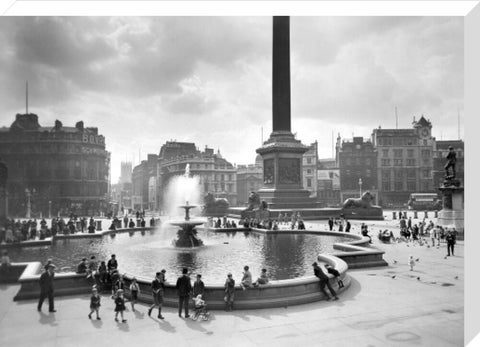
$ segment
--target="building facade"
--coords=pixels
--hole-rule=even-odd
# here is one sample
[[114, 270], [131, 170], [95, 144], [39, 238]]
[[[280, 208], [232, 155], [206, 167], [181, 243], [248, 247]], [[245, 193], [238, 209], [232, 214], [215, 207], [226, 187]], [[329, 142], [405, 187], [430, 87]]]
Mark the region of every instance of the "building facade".
[[245, 165], [237, 165], [237, 206], [244, 206], [248, 205], [248, 199], [251, 192], [256, 192], [262, 187], [263, 183], [263, 161], [261, 156], [257, 155], [256, 159], [255, 164]]
[[200, 192], [202, 196], [209, 192], [213, 193], [216, 198], [226, 198], [232, 207], [237, 204], [237, 168], [222, 157], [219, 151], [215, 154], [213, 149], [206, 147], [204, 151], [197, 149], [194, 143], [170, 141], [161, 146], [159, 155], [148, 154], [148, 160], [143, 161], [133, 169], [132, 178], [132, 198], [134, 209], [140, 209], [161, 210], [164, 203], [164, 196], [170, 181], [173, 177], [185, 174], [187, 165], [189, 166], [190, 174], [199, 178]]
[[341, 192], [340, 200], [344, 201], [349, 198], [358, 198], [366, 191], [370, 191], [375, 198], [375, 203], [377, 203], [378, 190], [377, 179], [377, 151], [370, 140], [364, 140], [363, 137], [355, 137], [350, 141], [343, 141], [338, 154], [339, 169], [340, 175], [340, 188]]
[[317, 140], [308, 147], [308, 151], [303, 154], [302, 162], [302, 170], [303, 180], [302, 178], [303, 185], [306, 190], [310, 191], [310, 197], [314, 197], [317, 198], [318, 196], [317, 170], [318, 164], [318, 145]]
[[158, 201], [159, 199], [156, 187], [152, 192], [151, 186], [151, 178], [157, 179], [158, 173], [158, 155], [154, 154], [147, 154], [147, 160], [142, 160], [141, 163], [134, 168], [132, 174], [132, 198], [131, 198], [133, 210], [156, 210], [159, 208]]
[[[198, 151], [193, 143], [187, 143], [167, 142], [162, 148], [160, 152], [159, 171], [161, 185], [160, 190], [164, 191], [172, 177], [185, 174], [187, 163], [189, 166], [190, 174], [199, 178], [200, 192], [202, 196], [210, 192], [217, 198], [224, 198], [228, 200], [231, 206], [237, 206], [237, 168], [221, 156], [220, 152], [214, 153], [213, 149], [206, 147], [204, 151]], [[179, 151], [183, 154], [173, 157], [166, 155], [169, 151], [167, 147], [180, 145], [190, 149], [190, 151], [182, 150], [177, 149], [174, 153]]]
[[79, 215], [96, 215], [110, 211], [108, 192], [109, 184], [110, 154], [105, 148], [105, 138], [98, 133], [98, 129], [93, 127], [85, 127], [82, 121], [76, 123], [76, 127], [65, 127], [58, 119], [52, 127], [44, 127], [40, 126], [37, 115], [32, 113], [27, 114], [17, 114], [15, 120], [10, 127], [0, 128], [0, 156], [7, 165], [9, 171], [8, 188], [7, 186], [9, 216], [26, 217], [30, 211], [31, 217], [66, 215], [73, 213]]
[[324, 207], [334, 207], [338, 206], [341, 202], [340, 189], [340, 172], [335, 158], [328, 158], [326, 159], [319, 159], [317, 171], [317, 198], [319, 202], [321, 202]]
[[377, 164], [377, 183], [379, 191], [379, 204], [385, 207], [403, 207], [408, 201], [411, 193], [429, 193], [436, 192], [433, 186], [433, 153], [435, 146], [435, 138], [431, 136], [432, 123], [422, 116], [418, 121], [413, 120], [412, 129], [383, 129], [379, 128], [373, 130], [372, 139], [374, 146], [376, 146], [378, 155]]

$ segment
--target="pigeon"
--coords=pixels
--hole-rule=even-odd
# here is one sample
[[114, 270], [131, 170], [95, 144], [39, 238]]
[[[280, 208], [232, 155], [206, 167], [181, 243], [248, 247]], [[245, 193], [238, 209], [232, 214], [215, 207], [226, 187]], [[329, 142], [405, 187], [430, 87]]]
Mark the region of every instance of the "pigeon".
[[447, 259], [447, 256], [445, 256], [444, 259]]
[[393, 263], [396, 264], [398, 262], [395, 260], [393, 260]]
[[416, 262], [419, 262], [420, 259], [418, 258], [417, 257]]
[[455, 276], [455, 278], [457, 281], [459, 277], [457, 276]]
[[420, 279], [420, 277], [417, 277], [418, 282]]
[[410, 247], [408, 244], [405, 246]]
[[396, 277], [396, 275], [394, 275], [390, 278], [395, 279]]

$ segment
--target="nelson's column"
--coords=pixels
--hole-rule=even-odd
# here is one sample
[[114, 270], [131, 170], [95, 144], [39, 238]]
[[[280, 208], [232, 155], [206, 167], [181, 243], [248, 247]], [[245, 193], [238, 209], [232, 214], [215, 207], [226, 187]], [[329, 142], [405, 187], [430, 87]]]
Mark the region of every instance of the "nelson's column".
[[302, 156], [309, 149], [295, 138], [291, 131], [290, 77], [289, 17], [282, 16], [273, 18], [273, 30], [272, 111], [273, 128], [269, 138], [256, 152], [262, 156], [264, 165], [263, 186], [258, 192], [260, 199], [267, 202], [270, 210], [290, 210], [316, 208], [315, 198], [309, 198], [310, 192], [302, 187]]

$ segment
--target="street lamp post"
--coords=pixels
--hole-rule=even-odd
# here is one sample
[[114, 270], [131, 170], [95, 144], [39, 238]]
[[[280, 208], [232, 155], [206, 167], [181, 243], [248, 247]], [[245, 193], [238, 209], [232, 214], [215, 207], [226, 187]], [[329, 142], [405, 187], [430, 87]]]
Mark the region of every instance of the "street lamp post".
[[26, 211], [26, 218], [29, 219], [31, 218], [31, 191], [27, 188], [26, 187], [25, 192], [27, 200]]
[[358, 183], [359, 185], [360, 195], [360, 199], [362, 196], [362, 180], [360, 177]]
[[51, 219], [51, 209], [52, 201], [49, 201], [49, 219]]

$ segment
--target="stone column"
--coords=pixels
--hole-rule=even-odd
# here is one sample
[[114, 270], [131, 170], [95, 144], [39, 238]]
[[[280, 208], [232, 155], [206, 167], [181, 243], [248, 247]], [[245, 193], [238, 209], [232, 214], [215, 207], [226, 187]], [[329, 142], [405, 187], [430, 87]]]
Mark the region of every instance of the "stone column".
[[291, 132], [291, 107], [290, 84], [290, 57], [289, 16], [275, 16], [273, 19], [273, 34], [272, 81], [272, 110], [273, 132], [284, 131]]

